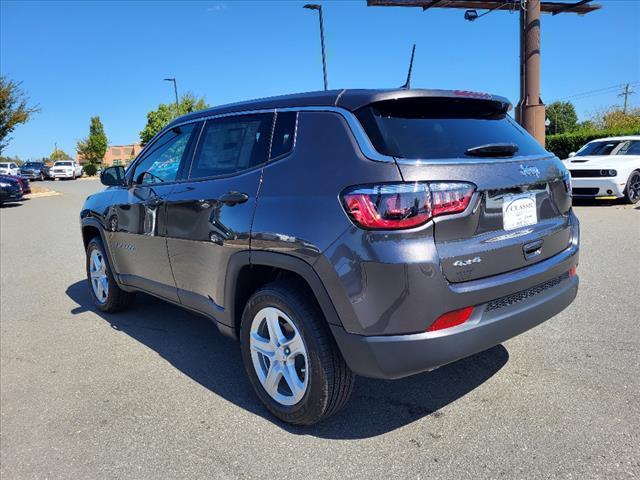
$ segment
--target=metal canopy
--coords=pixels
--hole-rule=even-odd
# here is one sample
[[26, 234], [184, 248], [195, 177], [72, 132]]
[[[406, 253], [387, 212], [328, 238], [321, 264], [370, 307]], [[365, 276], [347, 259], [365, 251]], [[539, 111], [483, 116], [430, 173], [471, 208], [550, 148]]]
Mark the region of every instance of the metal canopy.
[[[507, 10], [515, 10], [520, 8], [521, 0], [367, 0], [368, 6], [387, 6], [410, 7], [420, 7], [424, 10], [431, 8], [452, 8], [486, 10], [500, 9]], [[582, 15], [592, 12], [601, 8], [601, 5], [591, 4], [591, 0], [582, 0], [577, 2], [545, 1], [540, 1], [540, 9], [542, 13], [550, 13], [554, 15], [561, 13], [574, 13]]]

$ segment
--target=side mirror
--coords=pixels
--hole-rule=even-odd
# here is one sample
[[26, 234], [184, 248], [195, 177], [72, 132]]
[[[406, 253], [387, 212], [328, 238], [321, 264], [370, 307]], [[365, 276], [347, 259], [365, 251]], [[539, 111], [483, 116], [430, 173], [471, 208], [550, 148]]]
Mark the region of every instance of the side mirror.
[[100, 179], [102, 184], [108, 186], [121, 186], [125, 184], [125, 170], [123, 166], [111, 166], [113, 167], [108, 167], [102, 170], [100, 174]]
[[575, 156], [576, 152], [570, 152], [568, 156], [570, 158]]

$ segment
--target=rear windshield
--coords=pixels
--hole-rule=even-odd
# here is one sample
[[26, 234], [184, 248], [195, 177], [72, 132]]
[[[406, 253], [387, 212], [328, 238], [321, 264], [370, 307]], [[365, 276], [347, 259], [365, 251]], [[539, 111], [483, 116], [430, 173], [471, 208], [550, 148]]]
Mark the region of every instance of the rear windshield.
[[515, 144], [518, 148], [516, 155], [538, 155], [546, 153], [543, 147], [506, 113], [503, 104], [493, 101], [470, 99], [440, 98], [410, 98], [412, 99], [390, 100], [376, 103], [358, 110], [356, 114], [377, 151], [390, 156], [411, 159], [425, 159], [466, 158], [472, 161], [477, 161], [477, 157], [465, 155], [468, 149], [494, 143]]

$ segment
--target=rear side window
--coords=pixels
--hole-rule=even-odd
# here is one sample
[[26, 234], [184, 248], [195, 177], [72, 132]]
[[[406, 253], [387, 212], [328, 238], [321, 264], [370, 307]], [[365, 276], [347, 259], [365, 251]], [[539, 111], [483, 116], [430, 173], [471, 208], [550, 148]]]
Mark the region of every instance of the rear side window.
[[273, 119], [273, 114], [258, 114], [256, 115], [244, 115], [210, 120], [206, 123], [200, 139], [198, 148], [189, 177], [194, 178], [210, 177], [233, 174], [261, 164], [267, 161], [269, 145]]
[[411, 159], [435, 159], [456, 158], [477, 161], [477, 157], [465, 155], [468, 149], [494, 143], [502, 143], [515, 144], [518, 148], [516, 155], [537, 155], [546, 153], [542, 146], [513, 120], [504, 110], [502, 104], [491, 101], [471, 99], [439, 98], [412, 98], [379, 102], [360, 109], [356, 114], [375, 148], [381, 153], [396, 157]]
[[294, 144], [296, 124], [297, 124], [297, 112], [283, 112], [277, 114], [272, 143], [270, 157], [273, 159], [288, 154], [292, 149]]

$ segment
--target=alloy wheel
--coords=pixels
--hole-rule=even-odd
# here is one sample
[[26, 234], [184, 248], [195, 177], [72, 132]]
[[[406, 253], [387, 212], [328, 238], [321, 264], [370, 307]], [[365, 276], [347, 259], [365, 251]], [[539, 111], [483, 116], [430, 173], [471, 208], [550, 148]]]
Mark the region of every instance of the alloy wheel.
[[104, 257], [100, 251], [94, 249], [91, 253], [89, 270], [91, 283], [94, 294], [97, 300], [102, 304], [107, 301], [109, 290], [109, 285], [106, 267], [106, 263]]
[[265, 307], [256, 314], [252, 321], [250, 333], [250, 350], [253, 366], [260, 382], [264, 389], [274, 400], [283, 405], [288, 406], [294, 405], [302, 399], [307, 389], [309, 381], [308, 360], [307, 351], [303, 340], [297, 328], [288, 316], [280, 309], [273, 307]]

